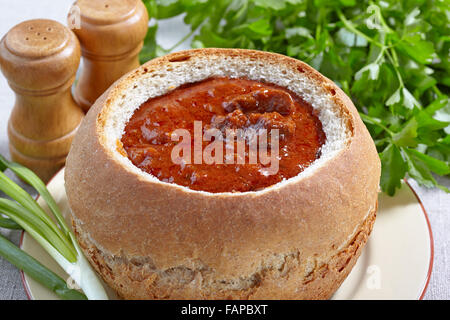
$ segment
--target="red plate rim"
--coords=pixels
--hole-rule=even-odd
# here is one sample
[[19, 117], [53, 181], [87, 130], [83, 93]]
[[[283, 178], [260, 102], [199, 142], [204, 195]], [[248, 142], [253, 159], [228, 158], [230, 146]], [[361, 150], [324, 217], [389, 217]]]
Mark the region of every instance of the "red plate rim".
[[[428, 214], [422, 202], [416, 192], [411, 186], [409, 182], [404, 178], [406, 185], [410, 188], [420, 205], [426, 221], [429, 233], [430, 241], [430, 258], [426, 281], [423, 289], [419, 297], [419, 300], [423, 300], [425, 294], [428, 288], [432, 272], [433, 267], [434, 255], [434, 240], [431, 225], [429, 219]], [[21, 277], [23, 286], [27, 296], [29, 300], [33, 300], [28, 284], [25, 278], [24, 271], [20, 270]], [[26, 231], [22, 231], [19, 245], [22, 249], [23, 238]], [[51, 183], [55, 176], [59, 174], [64, 168], [62, 168], [48, 181], [47, 185]], [[36, 200], [40, 197], [37, 195]]]

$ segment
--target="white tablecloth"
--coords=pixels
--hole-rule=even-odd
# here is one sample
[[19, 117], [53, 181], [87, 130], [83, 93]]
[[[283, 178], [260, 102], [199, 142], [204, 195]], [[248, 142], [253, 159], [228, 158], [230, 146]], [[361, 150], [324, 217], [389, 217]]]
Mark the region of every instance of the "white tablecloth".
[[[432, 274], [425, 299], [450, 299], [450, 196], [438, 189], [427, 189], [419, 187], [415, 182], [410, 181], [422, 201], [425, 208], [428, 213], [433, 232], [435, 249], [434, 256], [434, 265]], [[22, 21], [35, 18], [45, 18], [57, 20], [65, 24], [65, 18], [73, 0], [0, 0], [0, 34], [1, 38], [11, 27]], [[7, 299], [28, 299], [23, 288], [20, 275], [16, 268], [0, 257], [0, 300]], [[6, 131], [8, 118], [14, 102], [14, 95], [8, 86], [5, 78], [0, 73], [0, 153], [9, 157], [8, 140]], [[160, 39], [168, 44], [173, 43], [172, 39], [177, 39], [181, 33], [179, 24], [175, 29], [170, 23], [165, 23], [161, 28]], [[9, 231], [1, 229], [0, 233], [18, 245], [20, 233], [16, 231]], [[450, 178], [437, 178], [441, 183], [450, 188]]]

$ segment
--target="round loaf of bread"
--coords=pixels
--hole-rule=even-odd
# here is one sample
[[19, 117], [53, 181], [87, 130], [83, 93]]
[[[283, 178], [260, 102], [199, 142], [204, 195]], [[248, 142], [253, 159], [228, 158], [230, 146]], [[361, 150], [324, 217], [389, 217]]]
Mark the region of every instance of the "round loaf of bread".
[[[179, 52], [152, 60], [118, 80], [100, 97], [89, 111], [78, 131], [67, 159], [65, 174], [66, 190], [72, 212], [73, 228], [86, 256], [101, 276], [123, 299], [329, 299], [352, 269], [372, 229], [376, 214], [380, 172], [380, 162], [374, 143], [351, 101], [338, 86], [305, 63], [282, 55], [257, 51], [234, 49], [199, 49]], [[135, 166], [118, 147], [126, 125], [136, 110], [150, 98], [163, 95], [187, 83], [195, 83], [212, 77], [242, 78], [270, 83], [289, 89], [311, 105], [322, 125], [326, 138], [319, 157], [298, 175], [257, 191], [210, 193], [163, 181]]]

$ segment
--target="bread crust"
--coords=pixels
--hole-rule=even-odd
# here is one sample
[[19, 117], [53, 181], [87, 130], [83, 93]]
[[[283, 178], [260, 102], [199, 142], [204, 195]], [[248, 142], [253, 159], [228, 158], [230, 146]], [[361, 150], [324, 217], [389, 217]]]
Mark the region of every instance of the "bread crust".
[[115, 290], [121, 298], [138, 300], [153, 299], [176, 299], [180, 300], [221, 299], [329, 299], [349, 274], [360, 255], [367, 241], [376, 218], [376, 210], [373, 210], [358, 230], [357, 234], [337, 253], [328, 260], [307, 271], [308, 265], [299, 258], [299, 253], [295, 252], [285, 256], [281, 265], [276, 267], [270, 266], [260, 270], [252, 276], [251, 281], [247, 281], [247, 287], [238, 289], [230, 288], [229, 284], [213, 279], [215, 275], [209, 269], [199, 269], [157, 270], [149, 261], [129, 260], [121, 256], [113, 256], [105, 254], [93, 243], [79, 225], [73, 220], [73, 228], [81, 246], [91, 264], [109, 286]]
[[[243, 292], [254, 275], [268, 268], [278, 268], [286, 258], [295, 253], [302, 266], [302, 272], [288, 272], [288, 281], [276, 291], [276, 282], [264, 281], [259, 285], [259, 294], [252, 297], [270, 299], [282, 298], [299, 299], [328, 298], [338, 287], [357, 259], [359, 249], [350, 255], [349, 262], [334, 280], [319, 280], [311, 291], [302, 284], [314, 266], [326, 265], [345, 248], [349, 241], [364, 230], [365, 222], [375, 215], [380, 175], [380, 162], [375, 146], [354, 105], [344, 92], [331, 81], [303, 62], [277, 54], [242, 49], [195, 49], [176, 53], [152, 60], [120, 79], [98, 99], [86, 116], [75, 138], [66, 162], [65, 179], [68, 198], [80, 239], [90, 239], [84, 242], [85, 253], [94, 262], [89, 252], [93, 245], [104, 256], [129, 262], [127, 266], [123, 265], [112, 268], [109, 276], [97, 266], [106, 281], [124, 298], [183, 298], [167, 284], [165, 289], [129, 282], [120, 284], [119, 277], [132, 277], [132, 262], [148, 264], [160, 272], [174, 270], [211, 270], [214, 281], [230, 284], [229, 291], [204, 293], [199, 288], [184, 297], [213, 298], [249, 298]], [[106, 146], [104, 125], [112, 100], [121, 95], [129, 83], [149, 70], [156, 70], [175, 61], [182, 63], [187, 56], [206, 60], [211, 56], [232, 57], [236, 59], [256, 59], [262, 63], [274, 62], [307, 76], [328, 92], [345, 120], [351, 133], [349, 141], [342, 150], [309, 175], [294, 181], [290, 179], [283, 183], [259, 192], [229, 193], [212, 193], [197, 192], [145, 177], [125, 167]], [[364, 234], [369, 234], [372, 226], [371, 222]], [[358, 249], [363, 247], [365, 240], [359, 242]], [[175, 271], [174, 282], [180, 276]]]

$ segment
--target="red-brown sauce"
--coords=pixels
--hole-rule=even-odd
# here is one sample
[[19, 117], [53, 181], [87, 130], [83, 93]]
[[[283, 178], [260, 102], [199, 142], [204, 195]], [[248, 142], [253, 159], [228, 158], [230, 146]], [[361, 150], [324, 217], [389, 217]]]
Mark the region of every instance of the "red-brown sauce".
[[[211, 78], [200, 82], [184, 85], [162, 96], [150, 99], [137, 109], [127, 124], [121, 142], [128, 157], [134, 165], [163, 181], [188, 187], [192, 189], [213, 192], [242, 192], [259, 190], [297, 175], [320, 156], [320, 148], [326, 139], [320, 123], [311, 106], [290, 90], [276, 85], [243, 79]], [[249, 145], [247, 140], [246, 145], [245, 164], [218, 164], [194, 163], [194, 120], [202, 121], [203, 132], [210, 128], [216, 128], [225, 134], [226, 129], [239, 129], [258, 128], [279, 130], [279, 143], [278, 172], [268, 175], [266, 170], [271, 164], [249, 163]], [[172, 141], [171, 134], [175, 129], [186, 129], [191, 133], [192, 160], [190, 164], [177, 164], [172, 161], [172, 150], [180, 141]], [[202, 149], [206, 148], [212, 142], [203, 140]], [[269, 134], [269, 156], [272, 153]], [[227, 152], [224, 145], [223, 155]], [[238, 152], [236, 147], [233, 152]]]

